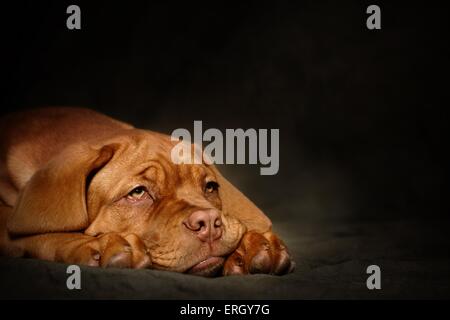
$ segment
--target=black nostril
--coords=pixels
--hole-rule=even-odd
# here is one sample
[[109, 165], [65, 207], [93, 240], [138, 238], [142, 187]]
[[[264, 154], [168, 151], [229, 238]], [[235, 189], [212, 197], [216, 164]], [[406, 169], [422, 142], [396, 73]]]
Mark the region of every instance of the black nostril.
[[200, 231], [205, 225], [206, 224], [202, 221], [197, 221], [196, 223], [192, 224], [188, 223], [190, 222], [185, 223], [185, 226], [189, 229], [193, 231]]
[[216, 218], [214, 222], [214, 227], [220, 227], [222, 224], [222, 222], [220, 218]]
[[196, 224], [198, 224], [198, 228], [194, 231], [196, 231], [200, 230], [206, 226], [206, 223], [204, 221], [200, 221]]
[[205, 222], [202, 220], [198, 221], [195, 221], [195, 223], [190, 223], [190, 221], [185, 221], [183, 224], [189, 229], [193, 231], [199, 231], [206, 226]]

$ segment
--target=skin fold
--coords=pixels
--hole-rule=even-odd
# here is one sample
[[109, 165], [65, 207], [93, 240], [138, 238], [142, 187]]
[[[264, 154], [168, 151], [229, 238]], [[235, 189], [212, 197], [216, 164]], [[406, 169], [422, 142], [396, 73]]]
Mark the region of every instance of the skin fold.
[[3, 255], [31, 257], [41, 259], [103, 267], [150, 268], [208, 276], [258, 273], [283, 274], [291, 272], [295, 266], [284, 244], [271, 230], [271, 223], [267, 216], [227, 180], [220, 173], [214, 165], [200, 164], [174, 164], [171, 160], [171, 151], [176, 142], [171, 141], [169, 136], [146, 130], [141, 130], [90, 110], [78, 108], [45, 108], [7, 116], [0, 121], [0, 251]]

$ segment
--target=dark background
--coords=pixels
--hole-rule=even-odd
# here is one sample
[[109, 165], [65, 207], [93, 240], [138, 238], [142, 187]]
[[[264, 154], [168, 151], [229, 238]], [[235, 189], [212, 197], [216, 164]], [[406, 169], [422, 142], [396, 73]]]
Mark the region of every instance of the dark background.
[[[300, 273], [294, 279], [304, 290], [285, 289], [286, 297], [309, 297], [321, 287], [303, 282], [313, 279], [316, 266], [350, 261], [348, 274], [360, 276], [363, 267], [383, 256], [390, 271], [392, 284], [403, 275], [405, 284], [391, 289], [391, 297], [420, 296], [427, 287], [426, 297], [447, 296], [450, 288], [433, 277], [440, 270], [439, 276], [448, 280], [448, 213], [447, 142], [449, 77], [448, 12], [443, 2], [414, 3], [409, 1], [374, 2], [356, 1], [297, 1], [288, 3], [255, 1], [200, 3], [185, 2], [20, 1], [1, 7], [1, 26], [3, 92], [0, 97], [2, 113], [49, 105], [90, 107], [140, 127], [170, 134], [176, 128], [193, 129], [193, 120], [203, 120], [203, 128], [280, 128], [280, 170], [276, 176], [259, 176], [259, 166], [223, 165], [224, 173], [269, 215], [281, 229], [306, 236], [287, 243], [292, 247], [298, 243]], [[334, 297], [359, 297], [368, 293], [364, 281], [358, 278], [362, 290], [353, 294], [344, 270], [338, 266], [333, 272], [343, 279], [340, 285], [332, 282], [317, 296]], [[65, 9], [72, 3], [81, 6], [82, 30], [67, 30]], [[370, 3], [381, 6], [382, 30], [368, 30], [366, 8]], [[320, 235], [330, 235], [321, 246], [314, 246]], [[356, 244], [360, 245], [358, 251], [348, 254]], [[319, 282], [329, 275], [320, 272]], [[310, 222], [315, 227], [305, 228]]]
[[[291, 209], [282, 214], [312, 218], [354, 218], [363, 219], [448, 216], [447, 188], [448, 180], [444, 173], [448, 164], [446, 134], [447, 129], [449, 52], [447, 28], [448, 16], [443, 3], [417, 4], [409, 2], [381, 3], [383, 29], [371, 31], [365, 27], [367, 2], [298, 1], [290, 5], [273, 2], [215, 3], [179, 3], [90, 1], [16, 1], [14, 5], [2, 6], [2, 74], [5, 78], [1, 100], [2, 112], [47, 105], [72, 105], [90, 107], [141, 127], [169, 133], [179, 126], [193, 131], [193, 120], [203, 120], [204, 128], [280, 128], [280, 170], [277, 176], [259, 176], [259, 166], [228, 165], [224, 169], [232, 179], [263, 207], [277, 206], [280, 197], [291, 199]], [[82, 30], [66, 29], [66, 7], [74, 2], [81, 7]]]

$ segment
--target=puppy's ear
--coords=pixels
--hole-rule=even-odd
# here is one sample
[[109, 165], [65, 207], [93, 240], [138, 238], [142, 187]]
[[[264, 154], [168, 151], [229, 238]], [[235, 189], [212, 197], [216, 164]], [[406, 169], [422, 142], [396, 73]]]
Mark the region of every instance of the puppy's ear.
[[23, 235], [54, 232], [76, 231], [86, 228], [89, 222], [86, 204], [86, 198], [87, 186], [92, 176], [112, 158], [116, 145], [109, 145], [96, 149], [84, 144], [77, 144], [69, 147], [57, 156], [48, 162], [46, 166], [34, 173], [20, 194], [13, 211], [7, 222], [7, 229], [11, 235]]
[[226, 214], [234, 217], [241, 221], [246, 226], [248, 231], [265, 232], [271, 230], [272, 224], [269, 218], [251, 201], [235, 187], [225, 178], [221, 174], [213, 165], [212, 168], [218, 181], [219, 187], [219, 195], [222, 201], [222, 211]]

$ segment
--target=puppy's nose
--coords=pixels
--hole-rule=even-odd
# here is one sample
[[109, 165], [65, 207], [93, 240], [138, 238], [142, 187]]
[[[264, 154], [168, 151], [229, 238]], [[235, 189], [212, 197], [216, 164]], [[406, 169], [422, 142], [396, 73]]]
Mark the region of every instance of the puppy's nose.
[[202, 241], [207, 242], [211, 242], [221, 237], [222, 233], [222, 221], [218, 212], [213, 209], [208, 210], [199, 210], [194, 212], [185, 220], [184, 225], [190, 230], [195, 232], [198, 238]]

